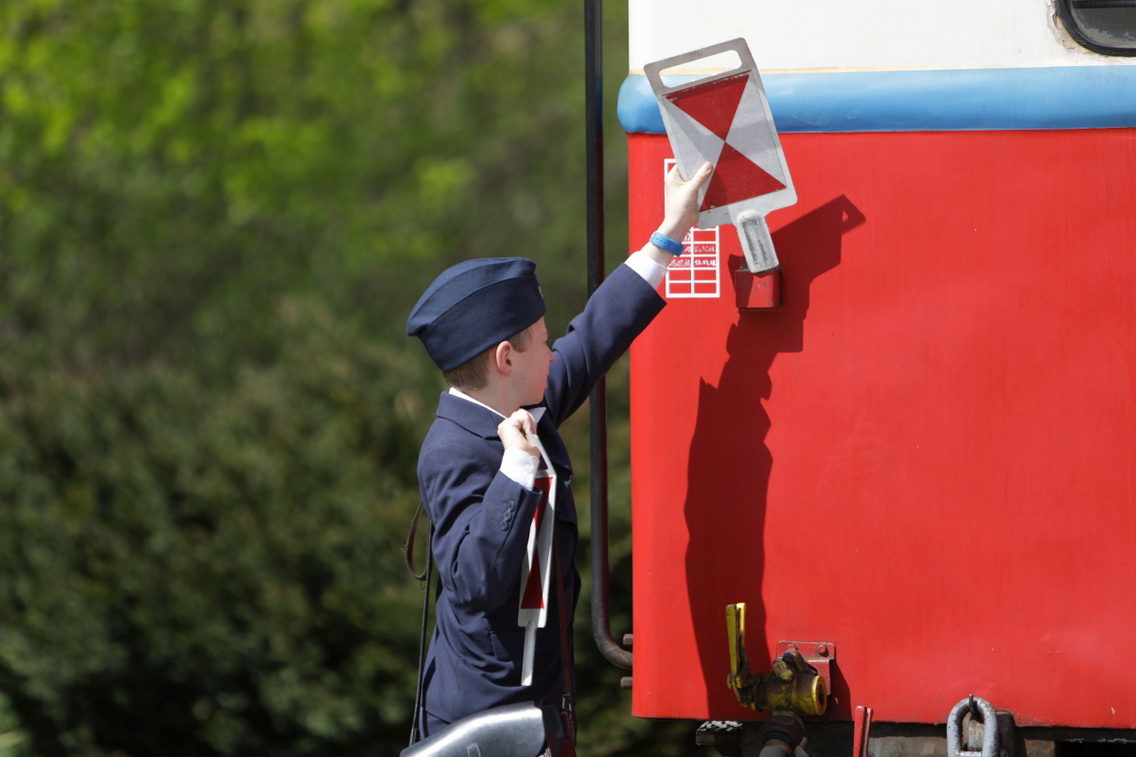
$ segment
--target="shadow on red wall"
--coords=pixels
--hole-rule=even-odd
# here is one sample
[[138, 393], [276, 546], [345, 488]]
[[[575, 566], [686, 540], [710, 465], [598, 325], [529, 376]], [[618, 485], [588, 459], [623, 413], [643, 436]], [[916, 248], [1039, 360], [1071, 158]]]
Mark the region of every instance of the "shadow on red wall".
[[[761, 402], [774, 391], [768, 371], [778, 353], [802, 352], [811, 282], [840, 263], [843, 235], [866, 221], [862, 213], [843, 195], [814, 210], [772, 234], [782, 266], [782, 310], [741, 312], [727, 335], [727, 359], [716, 386], [702, 380], [699, 391], [697, 421], [691, 447], [688, 472], [689, 487], [684, 508], [689, 535], [686, 564], [689, 599], [698, 652], [708, 694], [708, 709], [716, 719], [742, 719], [750, 711], [740, 706], [726, 684], [729, 665], [724, 606], [738, 601], [747, 603], [747, 652], [754, 672], [769, 672], [771, 660], [764, 646], [766, 613], [760, 592], [764, 570], [764, 530], [768, 485], [774, 461], [765, 441], [771, 422]], [[834, 672], [834, 705], [848, 702], [847, 686]], [[728, 258], [729, 273], [745, 265], [740, 255]]]

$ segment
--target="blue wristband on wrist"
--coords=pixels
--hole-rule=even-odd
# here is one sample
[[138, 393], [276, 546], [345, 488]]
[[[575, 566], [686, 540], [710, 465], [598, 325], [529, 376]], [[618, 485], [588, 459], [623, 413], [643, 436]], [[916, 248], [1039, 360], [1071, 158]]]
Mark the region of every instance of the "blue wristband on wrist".
[[678, 256], [682, 254], [684, 250], [684, 245], [666, 236], [659, 232], [654, 232], [650, 238], [650, 243], [669, 253]]

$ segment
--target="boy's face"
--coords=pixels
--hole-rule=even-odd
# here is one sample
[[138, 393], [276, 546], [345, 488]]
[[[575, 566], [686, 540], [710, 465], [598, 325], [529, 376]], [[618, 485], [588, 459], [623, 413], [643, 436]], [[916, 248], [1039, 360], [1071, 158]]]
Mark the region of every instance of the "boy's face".
[[543, 317], [530, 327], [530, 341], [526, 350], [513, 352], [515, 366], [513, 376], [522, 398], [521, 405], [525, 406], [540, 403], [546, 390], [550, 363], [554, 360], [554, 354], [548, 345], [548, 333]]

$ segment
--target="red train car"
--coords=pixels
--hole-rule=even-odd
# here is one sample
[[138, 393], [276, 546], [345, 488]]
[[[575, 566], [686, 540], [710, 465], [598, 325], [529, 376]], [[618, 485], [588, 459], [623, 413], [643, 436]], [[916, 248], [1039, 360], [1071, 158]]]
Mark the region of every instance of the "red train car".
[[[1061, 752], [1068, 743], [1136, 740], [1136, 691], [1123, 661], [1136, 633], [1136, 61], [1136, 3], [1093, 0], [957, 0], [760, 3], [720, 0], [692, 12], [681, 0], [631, 1], [631, 72], [620, 93], [620, 118], [629, 138], [631, 240], [645, 239], [662, 213], [663, 174], [671, 152], [643, 64], [742, 35], [757, 61], [798, 195], [797, 204], [768, 216], [782, 268], [760, 282], [777, 290], [765, 304], [746, 298], [738, 288], [752, 285], [733, 226], [695, 231], [662, 288], [669, 305], [632, 349], [632, 485], [634, 549], [634, 714], [645, 717], [747, 722], [761, 716], [742, 706], [726, 683], [730, 667], [724, 607], [747, 603], [747, 652], [755, 671], [768, 670], [781, 642], [826, 643], [830, 688], [827, 712], [807, 732], [849, 734], [859, 706], [873, 711], [872, 754], [903, 754], [916, 737], [934, 751], [946, 745], [942, 726], [958, 701], [973, 695], [1008, 715], [1030, 754]], [[702, 739], [730, 750], [736, 728]], [[673, 72], [693, 78], [715, 72], [706, 67]]]

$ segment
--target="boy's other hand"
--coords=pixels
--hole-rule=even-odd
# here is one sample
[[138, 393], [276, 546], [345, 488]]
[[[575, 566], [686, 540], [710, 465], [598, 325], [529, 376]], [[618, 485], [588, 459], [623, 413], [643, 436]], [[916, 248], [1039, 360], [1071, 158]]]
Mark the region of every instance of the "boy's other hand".
[[676, 164], [665, 176], [666, 192], [666, 204], [664, 220], [658, 230], [669, 238], [681, 242], [691, 227], [698, 221], [698, 196], [701, 188], [711, 176], [713, 169], [711, 163], [705, 162], [690, 180], [684, 180]]
[[499, 424], [497, 429], [498, 435], [506, 449], [518, 449], [539, 458], [539, 451], [527, 440], [526, 435], [537, 433], [537, 423], [529, 411], [523, 409], [519, 409]]

